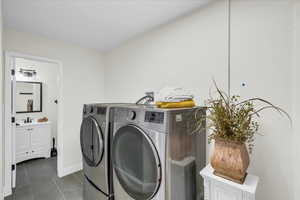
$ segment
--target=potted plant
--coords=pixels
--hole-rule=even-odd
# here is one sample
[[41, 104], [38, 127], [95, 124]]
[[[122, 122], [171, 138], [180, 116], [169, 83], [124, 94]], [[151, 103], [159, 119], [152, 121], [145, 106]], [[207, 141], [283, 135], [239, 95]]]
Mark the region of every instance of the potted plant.
[[[230, 97], [224, 92], [219, 89], [215, 82], [214, 82], [217, 92], [217, 98], [210, 98], [207, 102], [207, 115], [205, 119], [198, 119], [199, 127], [203, 125], [203, 120], [207, 120], [207, 124], [206, 128], [212, 132], [209, 135], [209, 142], [214, 141], [214, 151], [211, 158], [211, 165], [214, 169], [214, 174], [241, 184], [244, 182], [249, 164], [249, 153], [251, 153], [254, 145], [254, 135], [258, 132], [259, 124], [256, 119], [260, 116], [260, 112], [267, 109], [272, 109], [276, 111], [280, 114], [288, 117], [291, 122], [291, 119], [288, 113], [282, 109], [263, 99], [259, 98], [253, 98], [241, 101], [239, 96], [232, 96]], [[264, 105], [261, 107], [255, 106], [256, 101]]]

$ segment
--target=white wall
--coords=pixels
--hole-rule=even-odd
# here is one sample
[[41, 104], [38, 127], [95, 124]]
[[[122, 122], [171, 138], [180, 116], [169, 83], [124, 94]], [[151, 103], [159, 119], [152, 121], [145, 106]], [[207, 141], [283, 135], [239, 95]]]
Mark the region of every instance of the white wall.
[[[292, 115], [292, 89], [293, 85], [292, 78], [293, 25], [292, 15], [293, 11], [293, 6], [287, 1], [269, 1], [254, 0], [250, 1], [233, 1], [232, 8], [232, 73], [231, 77], [232, 85], [232, 94], [240, 94], [243, 98], [252, 97], [261, 97], [283, 108]], [[257, 200], [274, 200], [293, 199], [293, 145], [293, 134], [292, 129], [287, 119], [282, 117], [273, 111], [266, 111], [262, 113], [260, 133], [265, 136], [257, 136], [254, 152], [251, 161], [250, 172], [256, 174], [260, 177]], [[246, 86], [242, 87], [243, 82]]]
[[3, 65], [2, 56], [3, 54], [1, 53], [2, 51], [2, 0], [0, 0], [0, 52], [0, 73], [1, 71], [0, 80], [0, 114], [0, 128], [1, 132], [0, 137], [0, 200], [4, 199], [3, 198], [3, 188], [4, 170], [4, 164], [3, 160], [4, 154], [3, 156], [4, 150], [4, 145], [3, 141], [4, 135], [4, 129], [2, 121], [3, 119], [3, 76], [4, 72]]
[[36, 56], [46, 57], [52, 59], [58, 60], [62, 62], [62, 75], [61, 79], [62, 83], [62, 100], [59, 105], [62, 109], [62, 113], [59, 130], [61, 130], [63, 145], [59, 151], [59, 152], [63, 157], [61, 176], [70, 172], [75, 171], [81, 168], [82, 162], [80, 147], [79, 134], [82, 115], [82, 108], [84, 103], [98, 102], [103, 100], [103, 65], [101, 55], [96, 51], [88, 49], [41, 37], [8, 29], [4, 29], [4, 50], [19, 52]]
[[293, 90], [294, 92], [294, 108], [293, 106], [294, 114], [294, 120], [293, 124], [294, 128], [294, 156], [293, 160], [295, 161], [294, 174], [294, 199], [296, 200], [300, 199], [300, 190], [299, 192], [300, 184], [300, 171], [299, 173], [300, 165], [300, 158], [299, 160], [300, 150], [299, 146], [300, 140], [300, 103], [299, 105], [300, 99], [300, 94], [299, 90], [300, 84], [300, 77], [299, 79], [300, 71], [300, 67], [299, 69], [300, 63], [300, 2], [295, 0], [294, 9], [294, 28], [295, 26], [294, 35], [294, 60], [293, 58], [294, 64], [293, 76], [294, 84]]
[[215, 78], [221, 88], [227, 89], [227, 17], [226, 1], [218, 1], [198, 10], [198, 11], [175, 22], [161, 27], [129, 41], [118, 48], [113, 50], [105, 55], [105, 96], [108, 101], [119, 101], [134, 102], [144, 95], [145, 91], [157, 91], [165, 86], [181, 86], [192, 90], [196, 94], [199, 105], [203, 105], [204, 101], [208, 96], [209, 89], [212, 84], [212, 78]]
[[[52, 129], [52, 137], [57, 138], [57, 105], [54, 101], [58, 99], [59, 92], [59, 65], [52, 63], [43, 62], [26, 59], [21, 58], [17, 58], [15, 62], [16, 64], [16, 81], [33, 81], [42, 82], [42, 112], [34, 113], [16, 113], [16, 121], [21, 120], [27, 118], [25, 117], [30, 117], [36, 119], [46, 117], [51, 121]], [[37, 74], [36, 78], [30, 78], [22, 76], [19, 71], [20, 68], [29, 69], [29, 65], [31, 69], [36, 70]], [[38, 97], [39, 99], [39, 94]]]

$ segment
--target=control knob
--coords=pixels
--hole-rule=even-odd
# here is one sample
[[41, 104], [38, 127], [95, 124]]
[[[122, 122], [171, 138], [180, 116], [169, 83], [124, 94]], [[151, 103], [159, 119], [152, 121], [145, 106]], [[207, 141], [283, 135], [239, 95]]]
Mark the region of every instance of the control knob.
[[90, 108], [90, 113], [93, 113], [94, 109], [92, 105]]
[[128, 116], [130, 120], [134, 120], [136, 117], [136, 112], [134, 111], [130, 111], [129, 114], [129, 116]]

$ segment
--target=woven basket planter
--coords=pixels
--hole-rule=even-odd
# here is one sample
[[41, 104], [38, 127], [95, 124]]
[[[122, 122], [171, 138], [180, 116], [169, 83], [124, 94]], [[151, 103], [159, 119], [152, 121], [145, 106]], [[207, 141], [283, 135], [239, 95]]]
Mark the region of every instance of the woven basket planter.
[[215, 138], [215, 146], [213, 154], [211, 158], [211, 164], [214, 169], [214, 174], [237, 183], [243, 184], [247, 174], [247, 170], [250, 162], [249, 155], [247, 148], [245, 144], [232, 141], [227, 141], [223, 139], [219, 138]]

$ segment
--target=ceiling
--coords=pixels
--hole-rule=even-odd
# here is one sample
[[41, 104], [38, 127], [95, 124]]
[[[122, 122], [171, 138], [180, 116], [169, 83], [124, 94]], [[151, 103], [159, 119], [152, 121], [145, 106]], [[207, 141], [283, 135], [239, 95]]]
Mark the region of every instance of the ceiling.
[[211, 1], [212, 0], [4, 0], [3, 4], [4, 26], [14, 29], [18, 31], [23, 31], [44, 36], [50, 38], [72, 43], [102, 51], [106, 51], [118, 46], [123, 42], [139, 34], [150, 30], [158, 26], [169, 22], [179, 17], [187, 14]]

